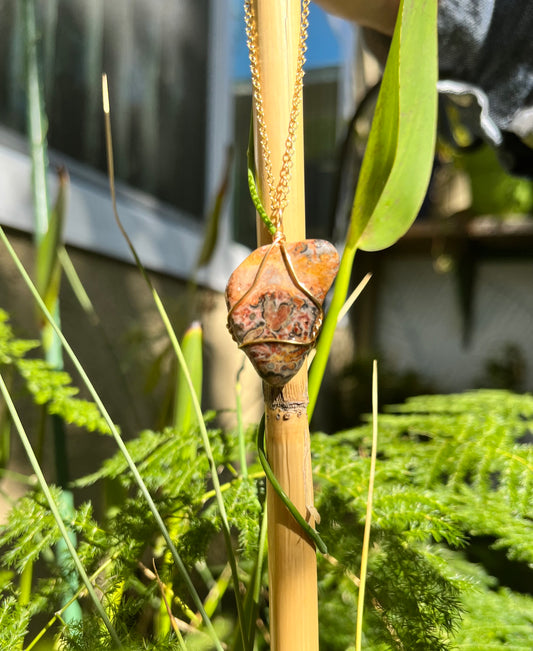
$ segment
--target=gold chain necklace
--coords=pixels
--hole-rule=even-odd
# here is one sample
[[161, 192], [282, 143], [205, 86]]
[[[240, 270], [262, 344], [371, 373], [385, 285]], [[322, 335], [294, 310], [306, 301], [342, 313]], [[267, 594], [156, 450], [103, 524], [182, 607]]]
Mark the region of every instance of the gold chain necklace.
[[255, 104], [257, 126], [262, 150], [268, 190], [270, 209], [270, 218], [276, 228], [276, 232], [280, 235], [282, 231], [282, 216], [288, 202], [288, 196], [290, 188], [291, 172], [295, 148], [296, 131], [300, 109], [300, 95], [303, 85], [303, 66], [305, 62], [306, 43], [308, 27], [309, 4], [310, 0], [302, 0], [301, 19], [299, 37], [299, 46], [296, 70], [296, 75], [289, 119], [288, 132], [277, 186], [274, 178], [263, 104], [258, 52], [258, 36], [253, 0], [245, 0], [244, 6], [246, 30], [252, 79], [253, 93]]

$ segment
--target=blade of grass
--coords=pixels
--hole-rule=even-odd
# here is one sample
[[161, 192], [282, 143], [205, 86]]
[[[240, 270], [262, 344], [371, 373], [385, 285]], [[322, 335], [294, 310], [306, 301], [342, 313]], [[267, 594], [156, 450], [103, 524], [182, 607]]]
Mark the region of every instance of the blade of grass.
[[254, 647], [255, 634], [257, 617], [259, 609], [259, 603], [262, 580], [263, 569], [266, 555], [267, 539], [267, 505], [265, 500], [263, 511], [263, 518], [261, 524], [260, 535], [256, 562], [252, 578], [253, 582], [250, 596], [248, 600], [248, 606], [247, 619], [249, 628], [247, 637], [248, 643], [248, 647], [245, 651], [253, 651]]
[[373, 365], [372, 388], [372, 438], [371, 461], [368, 490], [367, 504], [363, 542], [357, 610], [356, 635], [355, 651], [361, 651], [364, 605], [370, 537], [375, 475], [377, 451], [378, 427], [378, 405], [377, 362], [375, 359]]
[[27, 117], [30, 151], [32, 163], [32, 181], [33, 201], [35, 214], [36, 236], [38, 240], [45, 234], [48, 228], [48, 191], [46, 179], [47, 162], [46, 141], [47, 123], [44, 111], [38, 64], [37, 44], [38, 40], [35, 16], [35, 0], [23, 0], [23, 7], [26, 47], [26, 59]]
[[124, 366], [114, 346], [109, 339], [106, 331], [102, 325], [90, 298], [65, 247], [61, 245], [58, 250], [58, 257], [64, 274], [75, 296], [89, 321], [98, 330], [99, 337], [107, 349], [107, 353], [115, 362], [116, 366], [119, 370], [118, 378], [120, 382], [120, 388], [130, 402], [131, 410], [135, 417], [137, 423], [141, 423], [142, 419], [140, 418], [134, 397], [126, 380]]
[[59, 508], [54, 499], [40, 466], [8, 390], [1, 373], [0, 374], [0, 390], [8, 408], [13, 422], [25, 451], [55, 520], [81, 579], [85, 585], [97, 611], [115, 644], [122, 649], [120, 640], [100, 601], [97, 596], [83, 565], [70, 538], [70, 534], [60, 514]]
[[370, 280], [373, 274], [368, 272], [355, 289], [350, 295], [344, 304], [337, 317], [337, 324], [345, 317]]
[[[140, 259], [129, 237], [122, 224], [117, 210], [114, 177], [114, 171], [109, 98], [107, 82], [107, 77], [104, 73], [102, 77], [103, 105], [105, 121], [106, 141], [110, 190], [114, 216], [118, 226], [129, 247], [133, 257], [152, 295], [153, 299], [164, 325], [188, 387], [194, 410], [197, 420], [204, 449], [210, 467], [212, 480], [222, 524], [222, 528], [229, 562], [231, 567], [235, 598], [239, 622], [244, 635], [243, 607], [240, 592], [240, 586], [235, 555], [232, 547], [230, 527], [219, 482], [217, 468], [200, 405], [193, 382], [176, 335], [167, 312]], [[200, 612], [205, 613], [203, 606]]]
[[51, 314], [44, 303], [30, 277], [13, 248], [2, 227], [0, 225], [0, 238], [7, 250], [31, 294], [60, 340], [64, 349], [80, 376], [83, 383], [87, 388], [92, 398], [98, 407], [107, 424], [116, 443], [124, 457], [141, 492], [171, 552], [177, 567], [197, 608], [201, 612], [207, 629], [212, 637], [218, 651], [224, 651], [210, 620], [205, 613], [202, 602], [197, 592], [178, 552], [170, 537], [167, 529], [142, 477], [139, 472], [128, 450], [99, 395], [72, 348], [55, 322]]
[[[11, 423], [8, 411], [4, 403], [0, 403], [0, 472], [5, 472], [10, 459], [11, 443]], [[12, 372], [11, 372], [6, 382], [9, 388], [11, 388], [12, 382]]]
[[79, 303], [90, 320], [93, 324], [97, 324], [99, 320], [93, 305], [82, 283], [67, 251], [63, 245], [61, 245], [58, 250], [58, 257], [65, 275]]
[[161, 595], [168, 617], [170, 623], [175, 633], [179, 643], [180, 649], [186, 650], [184, 641], [178, 626], [175, 618], [172, 613], [171, 608], [168, 602], [167, 597], [167, 592], [168, 588], [161, 580], [157, 571], [154, 559], [153, 564], [153, 568], [157, 583], [160, 590]]
[[211, 616], [213, 616], [225, 593], [231, 578], [231, 569], [229, 563], [224, 566], [224, 567], [218, 578], [211, 587], [207, 596], [204, 602], [204, 606], [207, 613]]
[[242, 412], [242, 402], [241, 398], [242, 388], [241, 379], [240, 379], [245, 367], [245, 358], [243, 355], [243, 360], [237, 374], [235, 389], [237, 424], [237, 428], [239, 448], [239, 457], [242, 477], [247, 480], [248, 476], [248, 468], [246, 456], [246, 450]]

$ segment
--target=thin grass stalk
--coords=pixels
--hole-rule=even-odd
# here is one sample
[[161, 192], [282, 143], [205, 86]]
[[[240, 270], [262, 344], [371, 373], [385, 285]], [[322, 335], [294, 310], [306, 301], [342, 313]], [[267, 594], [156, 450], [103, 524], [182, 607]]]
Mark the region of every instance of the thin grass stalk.
[[[7, 471], [7, 466], [9, 462], [11, 449], [11, 423], [8, 410], [7, 410], [6, 406], [0, 403], [0, 473]], [[11, 389], [13, 376], [12, 371], [6, 381], [9, 389]]]
[[363, 621], [365, 592], [366, 584], [370, 538], [375, 477], [377, 452], [378, 432], [378, 379], [377, 362], [375, 359], [373, 363], [372, 388], [372, 437], [371, 460], [366, 511], [365, 526], [364, 530], [358, 598], [357, 609], [356, 632], [355, 651], [361, 651], [362, 647]]
[[48, 226], [48, 191], [46, 179], [47, 166], [46, 135], [47, 126], [43, 108], [42, 96], [38, 64], [37, 47], [37, 35], [35, 15], [35, 0], [23, 0], [23, 9], [26, 45], [27, 115], [30, 151], [32, 163], [32, 185], [34, 204], [36, 231], [37, 237], [41, 237], [46, 233]]
[[122, 649], [122, 644], [97, 595], [70, 538], [70, 533], [65, 525], [40, 466], [8, 390], [1, 373], [0, 374], [0, 390], [8, 408], [14, 424], [34, 472], [65, 543], [67, 549], [97, 611], [115, 644]]
[[213, 627], [203, 608], [202, 602], [188, 574], [186, 569], [151, 496], [146, 485], [139, 472], [128, 450], [99, 395], [72, 348], [55, 322], [31, 279], [14, 250], [2, 227], [0, 227], [0, 237], [19, 272], [37, 304], [61, 341], [63, 348], [71, 360], [81, 379], [106, 422], [117, 445], [128, 465], [135, 481], [147, 503], [150, 510], [163, 537], [171, 552], [177, 567], [192, 598], [200, 613], [218, 651], [224, 650]]
[[242, 386], [240, 378], [245, 367], [245, 361], [243, 358], [243, 362], [237, 374], [237, 378], [235, 388], [236, 409], [237, 421], [237, 429], [239, 448], [239, 455], [241, 474], [244, 480], [248, 479], [248, 467], [246, 455], [246, 446], [242, 412]]
[[[318, 647], [318, 611], [316, 551], [294, 520], [271, 485], [267, 483], [269, 588], [271, 648], [275, 651], [316, 651]], [[300, 41], [301, 0], [288, 0], [278, 3], [267, 0], [254, 0], [258, 37], [258, 67], [260, 72], [264, 115], [274, 175], [281, 169], [295, 85], [297, 61]], [[310, 455], [310, 441], [307, 417], [307, 373], [305, 367], [281, 391], [264, 383], [266, 448], [269, 463], [281, 486], [303, 516], [314, 522], [313, 491]], [[305, 239], [305, 208], [302, 109], [300, 94], [298, 127], [296, 133], [288, 204], [283, 216], [284, 230], [288, 242]], [[268, 206], [268, 176], [258, 130], [256, 108], [254, 100], [254, 147], [256, 176], [262, 205]], [[258, 216], [258, 245], [272, 242], [272, 237]]]
[[254, 568], [252, 589], [250, 591], [250, 601], [251, 607], [248, 616], [249, 629], [247, 637], [250, 650], [253, 650], [255, 637], [256, 623], [258, 614], [264, 562], [266, 553], [267, 543], [267, 533], [268, 511], [266, 503], [261, 524], [260, 535], [257, 554], [257, 560]]
[[84, 287], [80, 278], [65, 247], [61, 245], [58, 250], [58, 258], [64, 274], [78, 302], [82, 308], [86, 317], [93, 326], [99, 330], [98, 334], [102, 342], [106, 348], [107, 354], [115, 360], [117, 366], [121, 371], [118, 376], [122, 390], [129, 401], [131, 410], [135, 417], [136, 422], [140, 423], [141, 421], [135, 401], [129, 385], [126, 380], [122, 362], [102, 325], [90, 298]]
[[[345, 317], [372, 277], [372, 273], [367, 273], [350, 295], [344, 304], [337, 316], [337, 325]], [[309, 366], [313, 362], [316, 355], [316, 348], [310, 352], [308, 359], [309, 359]], [[308, 416], [311, 420], [311, 415], [308, 409]], [[320, 382], [323, 380], [320, 377]]]
[[[193, 382], [177, 337], [163, 303], [157, 291], [153, 285], [129, 237], [122, 224], [117, 210], [114, 180], [114, 171], [109, 99], [107, 81], [105, 73], [102, 77], [103, 104], [106, 127], [106, 139], [110, 190], [114, 215], [118, 226], [128, 245], [138, 267], [152, 294], [153, 299], [164, 325], [185, 380], [189, 390], [194, 412], [197, 420], [203, 445], [209, 464], [218, 507], [222, 523], [222, 530], [232, 574], [239, 625], [244, 636], [243, 606], [240, 591], [240, 585], [236, 560], [232, 545], [230, 527], [220, 486], [217, 468], [198, 397]], [[206, 613], [202, 606], [201, 612]]]

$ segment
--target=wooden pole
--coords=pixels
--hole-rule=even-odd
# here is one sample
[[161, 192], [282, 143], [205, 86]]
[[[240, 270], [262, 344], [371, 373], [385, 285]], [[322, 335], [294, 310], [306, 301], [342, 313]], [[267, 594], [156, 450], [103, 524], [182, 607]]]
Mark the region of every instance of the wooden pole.
[[[269, 484], [267, 488], [271, 648], [275, 651], [318, 651], [318, 614], [316, 556], [315, 550]], [[274, 177], [277, 182], [285, 148], [295, 81], [300, 35], [301, 0], [255, 0], [255, 13], [257, 21], [259, 66], [265, 119]], [[266, 445], [269, 462], [281, 485], [302, 514], [313, 522], [313, 490], [310, 457], [310, 444], [307, 414], [307, 370], [305, 366], [282, 390], [264, 384]], [[283, 216], [284, 231], [288, 242], [305, 239], [305, 220], [302, 110], [300, 109], [288, 203]], [[259, 189], [264, 206], [268, 206], [267, 183], [261, 146], [256, 129], [255, 134], [256, 165]], [[270, 243], [272, 238], [258, 219], [258, 245]]]

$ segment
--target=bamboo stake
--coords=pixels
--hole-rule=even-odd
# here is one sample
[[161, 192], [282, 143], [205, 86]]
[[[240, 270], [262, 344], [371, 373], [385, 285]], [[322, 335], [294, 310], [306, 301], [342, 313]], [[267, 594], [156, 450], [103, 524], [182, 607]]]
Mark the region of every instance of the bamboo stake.
[[[275, 651], [316, 651], [318, 647], [318, 618], [316, 552], [269, 484], [267, 488], [271, 647]], [[279, 174], [287, 136], [298, 54], [301, 4], [300, 0], [255, 0], [259, 48], [259, 62], [265, 119], [274, 176]], [[310, 443], [307, 416], [307, 373], [305, 368], [281, 390], [264, 384], [266, 443], [267, 453], [271, 467], [291, 500], [305, 517], [313, 511], [313, 490], [310, 457]], [[302, 112], [300, 111], [288, 204], [284, 214], [284, 230], [288, 242], [305, 239], [304, 174]], [[255, 161], [260, 195], [264, 206], [268, 205], [267, 183], [261, 147], [256, 127], [255, 132]], [[272, 239], [258, 218], [258, 245], [267, 244]]]

